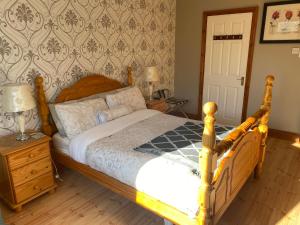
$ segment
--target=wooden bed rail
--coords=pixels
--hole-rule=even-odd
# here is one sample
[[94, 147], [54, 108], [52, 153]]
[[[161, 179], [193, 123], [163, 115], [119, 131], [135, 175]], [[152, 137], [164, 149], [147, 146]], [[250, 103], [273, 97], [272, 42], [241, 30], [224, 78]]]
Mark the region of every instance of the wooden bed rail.
[[217, 105], [213, 102], [206, 103], [203, 107], [203, 111], [206, 115], [204, 119], [204, 128], [202, 142], [203, 147], [201, 152], [199, 155], [199, 165], [201, 173], [201, 185], [199, 189], [199, 210], [197, 219], [200, 225], [208, 225], [212, 224], [213, 212], [211, 204], [211, 194], [213, 190], [213, 183], [217, 180], [220, 175], [220, 171], [214, 176], [214, 172], [216, 168], [217, 155], [220, 155], [230, 149], [237, 140], [245, 135], [249, 130], [255, 126], [257, 127], [261, 135], [260, 153], [259, 162], [255, 170], [255, 175], [259, 176], [262, 169], [262, 165], [264, 161], [266, 145], [266, 140], [268, 132], [268, 123], [271, 110], [272, 92], [274, 77], [270, 75], [266, 77], [265, 91], [263, 101], [261, 107], [255, 114], [250, 117], [233, 131], [218, 144], [216, 146], [216, 138], [214, 125], [215, 123], [215, 114], [217, 111]]
[[260, 119], [265, 115], [267, 111], [264, 109], [260, 109], [253, 115], [247, 118], [245, 122], [244, 122], [240, 125], [233, 131], [220, 142], [216, 145], [215, 152], [219, 155], [223, 154], [225, 152], [230, 149], [237, 139], [238, 139], [242, 136], [252, 127], [257, 124]]

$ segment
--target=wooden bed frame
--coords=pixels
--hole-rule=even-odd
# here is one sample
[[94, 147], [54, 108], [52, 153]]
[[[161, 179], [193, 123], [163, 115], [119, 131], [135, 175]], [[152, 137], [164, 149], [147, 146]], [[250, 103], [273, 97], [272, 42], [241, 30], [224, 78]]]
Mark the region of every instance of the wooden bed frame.
[[[216, 145], [216, 138], [214, 126], [215, 120], [214, 114], [217, 112], [217, 105], [212, 102], [206, 103], [203, 108], [203, 111], [206, 115], [204, 121], [205, 126], [203, 134], [203, 148], [199, 157], [199, 168], [201, 172], [201, 183], [198, 200], [199, 204], [199, 210], [195, 218], [191, 218], [186, 214], [169, 205], [162, 202], [121, 182], [86, 165], [76, 162], [70, 157], [57, 150], [53, 152], [55, 161], [64, 166], [73, 169], [94, 180], [111, 190], [125, 197], [171, 222], [180, 225], [209, 225], [216, 224], [229, 205], [242, 187], [253, 171], [256, 178], [260, 177], [264, 160], [266, 147], [266, 140], [268, 133], [268, 122], [271, 109], [272, 91], [274, 76], [267, 76], [266, 81], [264, 98], [259, 110], [240, 125], [222, 141]], [[113, 90], [126, 86], [119, 82], [105, 77], [101, 75], [86, 76], [70, 87], [62, 90], [54, 102], [59, 103], [88, 96], [94, 94]], [[51, 137], [57, 131], [55, 126], [51, 119], [43, 87], [43, 78], [40, 76], [36, 78], [36, 88], [38, 100], [38, 105], [41, 121], [42, 131]], [[129, 66], [128, 71], [128, 85], [132, 85], [133, 81], [132, 76], [131, 69]], [[217, 156], [226, 153], [222, 160], [217, 167]]]

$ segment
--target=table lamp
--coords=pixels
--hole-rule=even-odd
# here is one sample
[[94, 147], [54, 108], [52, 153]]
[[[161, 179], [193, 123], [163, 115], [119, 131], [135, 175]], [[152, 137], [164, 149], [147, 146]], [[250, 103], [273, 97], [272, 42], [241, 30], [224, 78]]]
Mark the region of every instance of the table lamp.
[[152, 100], [152, 97], [154, 85], [155, 82], [159, 82], [160, 81], [160, 77], [159, 76], [157, 67], [153, 66], [149, 67], [146, 67], [145, 70], [146, 82], [150, 83], [149, 84], [149, 88], [150, 100]]
[[7, 84], [3, 86], [3, 101], [2, 105], [5, 112], [8, 112], [17, 113], [18, 122], [20, 134], [17, 135], [16, 139], [19, 141], [23, 141], [27, 140], [31, 137], [25, 133], [25, 121], [24, 112], [32, 109], [36, 106], [34, 98], [32, 95], [31, 89], [29, 85], [25, 84]]

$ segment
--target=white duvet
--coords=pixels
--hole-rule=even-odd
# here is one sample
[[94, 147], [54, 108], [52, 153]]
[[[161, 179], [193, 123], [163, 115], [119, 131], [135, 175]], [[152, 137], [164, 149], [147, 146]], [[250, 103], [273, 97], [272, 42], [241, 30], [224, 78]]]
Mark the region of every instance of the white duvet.
[[77, 136], [71, 140], [69, 151], [72, 158], [77, 161], [83, 163], [120, 181], [165, 203], [170, 205], [187, 214], [194, 218], [198, 209], [198, 189], [200, 185], [200, 181], [199, 177], [193, 174], [191, 170], [192, 166], [188, 160], [184, 163], [177, 163], [166, 158], [134, 151], [133, 149], [170, 130], [172, 130], [188, 121], [187, 119], [171, 116], [152, 110], [141, 110], [93, 128]]
[[160, 112], [153, 110], [140, 110], [130, 114], [104, 124], [102, 124], [86, 131], [72, 139], [70, 143], [70, 153], [73, 159], [84, 164], [87, 164], [86, 157], [86, 150], [88, 146], [92, 143], [96, 141], [114, 134], [122, 130], [131, 125], [135, 124], [139, 122], [155, 115], [160, 114]]

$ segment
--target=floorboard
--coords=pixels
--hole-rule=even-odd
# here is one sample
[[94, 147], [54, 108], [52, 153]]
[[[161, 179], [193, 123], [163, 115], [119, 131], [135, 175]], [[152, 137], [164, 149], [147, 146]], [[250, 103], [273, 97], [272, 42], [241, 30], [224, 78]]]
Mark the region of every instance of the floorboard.
[[[0, 203], [6, 224], [11, 225], [103, 225], [163, 225], [163, 220], [158, 217], [88, 179], [71, 170], [65, 170], [63, 177], [64, 181], [60, 183], [56, 193], [43, 196], [24, 206], [24, 210], [19, 213], [15, 213], [8, 209], [2, 202]], [[218, 225], [300, 225], [300, 146], [287, 141], [272, 138], [268, 140], [268, 147], [264, 172], [260, 180], [249, 179], [241, 191], [223, 216]]]

